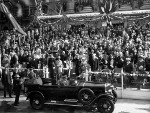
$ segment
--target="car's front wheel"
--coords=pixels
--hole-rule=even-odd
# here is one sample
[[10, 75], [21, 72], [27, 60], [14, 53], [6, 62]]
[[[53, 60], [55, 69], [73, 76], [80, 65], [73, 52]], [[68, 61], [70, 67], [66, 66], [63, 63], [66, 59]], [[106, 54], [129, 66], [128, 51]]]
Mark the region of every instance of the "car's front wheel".
[[114, 110], [114, 106], [113, 102], [109, 99], [105, 98], [101, 98], [101, 100], [100, 98], [97, 104], [97, 108], [100, 113], [112, 113]]
[[44, 99], [41, 95], [37, 94], [33, 95], [30, 99], [30, 103], [33, 109], [34, 109], [38, 110], [43, 108], [44, 104]]

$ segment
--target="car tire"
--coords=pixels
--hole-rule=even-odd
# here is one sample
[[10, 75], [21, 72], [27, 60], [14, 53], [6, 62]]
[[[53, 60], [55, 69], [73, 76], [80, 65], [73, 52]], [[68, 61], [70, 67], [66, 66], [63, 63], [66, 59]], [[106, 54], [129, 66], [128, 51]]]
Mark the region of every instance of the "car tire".
[[38, 110], [43, 108], [44, 104], [44, 99], [40, 94], [37, 94], [33, 95], [30, 99], [30, 105], [31, 105], [33, 109]]
[[114, 104], [113, 103], [110, 99], [104, 98], [100, 98], [102, 99], [99, 99], [97, 104], [97, 108], [100, 113], [113, 113], [114, 109]]
[[78, 94], [78, 98], [81, 103], [85, 105], [87, 105], [91, 103], [95, 97], [95, 96], [94, 92], [90, 89], [88, 88], [84, 88], [80, 90]]

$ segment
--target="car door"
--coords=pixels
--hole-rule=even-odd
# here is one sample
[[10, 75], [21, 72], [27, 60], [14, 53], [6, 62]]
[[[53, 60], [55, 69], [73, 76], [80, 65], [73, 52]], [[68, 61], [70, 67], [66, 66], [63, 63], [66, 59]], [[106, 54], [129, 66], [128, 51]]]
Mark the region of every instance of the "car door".
[[58, 90], [57, 88], [58, 95], [62, 98], [67, 99], [72, 99], [76, 98], [77, 91], [78, 87], [76, 86], [58, 86]]

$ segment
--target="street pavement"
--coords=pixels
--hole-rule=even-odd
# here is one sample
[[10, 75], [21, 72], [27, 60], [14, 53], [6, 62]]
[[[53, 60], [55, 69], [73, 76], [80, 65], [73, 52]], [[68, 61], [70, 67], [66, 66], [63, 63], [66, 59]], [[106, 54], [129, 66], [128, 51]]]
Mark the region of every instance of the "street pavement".
[[[22, 93], [20, 97], [20, 102], [19, 106], [15, 106], [11, 105], [14, 103], [15, 98], [3, 98], [3, 93], [4, 92], [0, 91], [0, 113], [94, 113], [92, 112], [88, 112], [82, 108], [62, 106], [45, 106], [43, 110], [38, 110], [38, 111], [31, 108], [29, 101], [26, 101], [26, 98]], [[150, 113], [150, 101], [137, 100], [125, 99], [118, 99], [117, 103], [115, 105], [115, 109], [113, 113]], [[15, 97], [14, 94], [13, 97]]]

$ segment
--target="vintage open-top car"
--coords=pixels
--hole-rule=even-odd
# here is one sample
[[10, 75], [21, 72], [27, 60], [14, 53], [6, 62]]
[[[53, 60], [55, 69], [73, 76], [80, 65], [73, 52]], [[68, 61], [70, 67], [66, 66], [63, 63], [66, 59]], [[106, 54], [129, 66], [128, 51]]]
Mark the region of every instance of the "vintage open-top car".
[[74, 80], [70, 80], [70, 83], [67, 85], [60, 85], [54, 84], [56, 85], [51, 84], [51, 80], [43, 79], [43, 85], [33, 84], [26, 84], [25, 86], [27, 98], [28, 99], [30, 100], [31, 107], [38, 110], [43, 108], [45, 104], [52, 105], [59, 105], [78, 106], [88, 108], [97, 108], [97, 110], [101, 113], [112, 113], [114, 110], [114, 105], [117, 100], [117, 95], [114, 89], [114, 86], [110, 84], [101, 83], [89, 82]]

